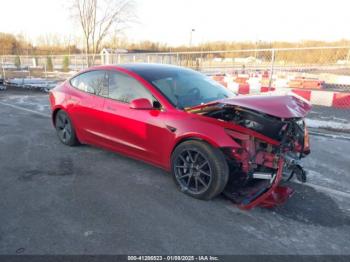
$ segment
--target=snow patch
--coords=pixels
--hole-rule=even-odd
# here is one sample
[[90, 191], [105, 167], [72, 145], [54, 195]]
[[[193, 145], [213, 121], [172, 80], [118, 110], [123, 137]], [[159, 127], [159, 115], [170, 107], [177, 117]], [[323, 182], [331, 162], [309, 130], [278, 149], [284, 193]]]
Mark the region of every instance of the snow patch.
[[350, 123], [339, 122], [331, 121], [328, 120], [328, 121], [312, 119], [307, 118], [305, 121], [307, 126], [313, 128], [322, 128], [341, 129], [345, 129], [350, 130]]

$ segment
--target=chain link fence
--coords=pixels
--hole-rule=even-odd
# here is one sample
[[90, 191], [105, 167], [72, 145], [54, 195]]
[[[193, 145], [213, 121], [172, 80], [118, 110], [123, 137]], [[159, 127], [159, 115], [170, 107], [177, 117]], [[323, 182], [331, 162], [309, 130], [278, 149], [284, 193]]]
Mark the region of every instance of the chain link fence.
[[[56, 81], [63, 80], [78, 71], [87, 67], [97, 65], [132, 63], [152, 63], [169, 64], [187, 67], [197, 70], [209, 75], [214, 79], [239, 94], [287, 93], [292, 92], [310, 101], [314, 106], [314, 113], [326, 121], [337, 119], [349, 128], [350, 116], [350, 46], [332, 47], [288, 48], [219, 51], [183, 52], [151, 53], [121, 53], [105, 50], [101, 54], [89, 55], [82, 54], [41, 56], [0, 56], [0, 87], [1, 80], [11, 84], [11, 82], [20, 85], [26, 82], [26, 86], [32, 87], [39, 84], [27, 84], [32, 80], [39, 81], [38, 77], [47, 81]], [[54, 82], [50, 82], [53, 87]], [[332, 119], [327, 116], [332, 115]]]
[[127, 63], [134, 62], [155, 63], [174, 64], [182, 66], [186, 66], [197, 69], [218, 68], [225, 69], [236, 68], [245, 65], [251, 69], [259, 69], [274, 64], [278, 67], [282, 68], [289, 67], [317, 67], [334, 66], [349, 65], [350, 61], [350, 46], [346, 47], [326, 47], [292, 48], [260, 49], [220, 51], [177, 52], [159, 53], [115, 53], [93, 54], [89, 55], [81, 54], [54, 55], [44, 56], [18, 56], [14, 55], [4, 56], [0, 56], [2, 65], [12, 69], [16, 67], [43, 67], [47, 62], [47, 58], [51, 59], [55, 68], [59, 69], [63, 67], [65, 57], [69, 57], [69, 66], [75, 69], [85, 68], [89, 59], [92, 65]]
[[10, 78], [16, 74], [25, 73], [29, 76], [38, 75], [43, 77], [52, 72], [61, 72], [78, 71], [88, 66], [110, 64], [135, 63], [153, 63], [170, 64], [188, 67], [209, 74], [251, 74], [264, 72], [269, 74], [273, 80], [274, 75], [286, 74], [290, 76], [319, 77], [332, 84], [346, 85], [350, 85], [350, 82], [345, 81], [345, 77], [341, 82], [339, 77], [331, 77], [341, 75], [345, 76], [350, 76], [350, 47], [313, 47], [309, 48], [292, 48], [237, 50], [227, 51], [178, 52], [158, 53], [106, 53], [86, 56], [85, 54], [69, 55], [31, 56], [0, 56], [0, 66], [2, 78]]

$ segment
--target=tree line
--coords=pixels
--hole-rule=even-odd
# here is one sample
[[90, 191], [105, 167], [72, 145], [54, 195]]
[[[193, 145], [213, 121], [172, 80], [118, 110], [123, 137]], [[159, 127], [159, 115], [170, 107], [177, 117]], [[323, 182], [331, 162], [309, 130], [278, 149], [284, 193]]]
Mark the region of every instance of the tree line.
[[[325, 47], [350, 46], [350, 40], [345, 39], [336, 41], [320, 41], [308, 40], [297, 42], [284, 42], [280, 41], [266, 42], [261, 41], [257, 42], [249, 41], [226, 42], [222, 41], [208, 42], [202, 43], [195, 46], [188, 46], [184, 45], [180, 46], [173, 46], [162, 43], [149, 41], [131, 42], [124, 38], [111, 38], [104, 42], [104, 43], [98, 50], [94, 50], [95, 53], [99, 53], [102, 48], [121, 49], [125, 49], [134, 52], [185, 52], [190, 51], [194, 52], [209, 51], [225, 51], [236, 50], [259, 49], [282, 48], [296, 48], [319, 47]], [[85, 53], [85, 49], [81, 47], [76, 39], [74, 44], [65, 43], [64, 41], [57, 40], [50, 43], [42, 41], [35, 45], [21, 35], [15, 35], [8, 33], [4, 33], [0, 32], [0, 55], [58, 55], [77, 54]], [[312, 50], [314, 54], [323, 52], [321, 50]], [[50, 36], [57, 39], [58, 39], [58, 36]]]

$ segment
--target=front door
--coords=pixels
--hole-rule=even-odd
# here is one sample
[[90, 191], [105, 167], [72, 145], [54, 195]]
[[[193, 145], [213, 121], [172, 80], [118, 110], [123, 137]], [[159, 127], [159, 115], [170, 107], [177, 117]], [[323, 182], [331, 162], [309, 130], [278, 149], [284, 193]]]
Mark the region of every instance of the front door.
[[139, 98], [148, 98], [153, 105], [156, 100], [147, 88], [135, 79], [121, 72], [111, 71], [109, 75], [109, 95], [104, 104], [105, 117], [107, 124], [107, 128], [106, 132], [115, 149], [122, 152], [159, 165], [163, 161], [160, 155], [162, 144], [162, 140], [169, 136], [174, 136], [166, 127], [164, 120], [166, 113], [159, 108], [155, 108], [151, 110], [141, 110], [131, 109], [129, 103], [133, 100]]

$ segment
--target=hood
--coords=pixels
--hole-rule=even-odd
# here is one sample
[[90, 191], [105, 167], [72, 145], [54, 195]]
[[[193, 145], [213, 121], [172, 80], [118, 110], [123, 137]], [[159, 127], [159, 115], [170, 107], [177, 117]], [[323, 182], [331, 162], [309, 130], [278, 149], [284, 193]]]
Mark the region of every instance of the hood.
[[273, 116], [281, 118], [301, 118], [306, 116], [311, 109], [311, 104], [302, 98], [292, 95], [287, 95], [265, 96], [260, 95], [258, 96], [238, 96], [234, 98], [227, 99], [221, 100], [215, 102], [194, 107], [189, 109], [190, 112], [193, 109], [200, 109], [209, 106], [214, 106], [220, 104], [238, 106], [244, 108], [250, 109], [255, 111], [267, 114]]

